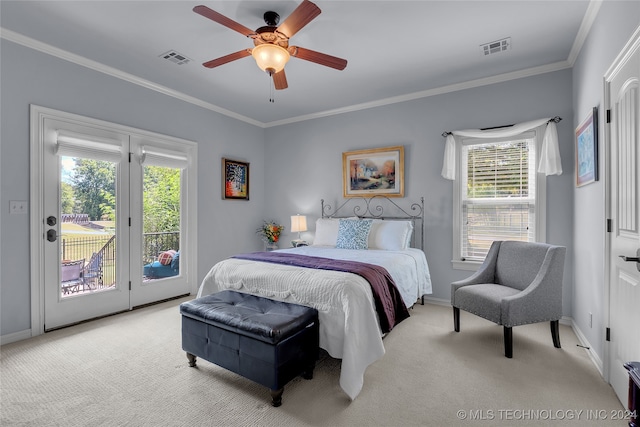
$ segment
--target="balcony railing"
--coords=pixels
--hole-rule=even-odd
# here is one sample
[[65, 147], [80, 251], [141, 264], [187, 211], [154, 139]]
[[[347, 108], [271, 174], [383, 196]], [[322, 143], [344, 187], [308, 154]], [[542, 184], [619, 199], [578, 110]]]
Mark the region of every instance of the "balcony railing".
[[180, 234], [179, 230], [174, 232], [143, 233], [143, 265], [154, 261], [161, 252], [172, 249], [178, 251], [180, 248]]
[[[97, 254], [101, 253], [100, 262], [100, 268], [105, 274], [105, 288], [115, 283], [115, 262], [116, 258], [115, 243], [115, 236], [111, 235], [85, 237], [67, 236], [62, 235], [60, 240], [62, 260], [67, 261], [77, 260], [81, 259], [90, 260]], [[180, 248], [180, 231], [170, 232], [144, 233], [143, 238], [142, 257], [143, 265], [153, 262], [161, 252], [171, 249], [178, 251]], [[114, 270], [112, 274], [108, 274], [110, 270]]]

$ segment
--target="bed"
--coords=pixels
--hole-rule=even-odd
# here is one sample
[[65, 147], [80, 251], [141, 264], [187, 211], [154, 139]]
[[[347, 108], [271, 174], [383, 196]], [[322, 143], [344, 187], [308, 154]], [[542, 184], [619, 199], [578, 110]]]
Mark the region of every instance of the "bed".
[[[424, 233], [424, 199], [404, 209], [392, 200], [385, 197], [348, 199], [335, 209], [321, 200], [321, 214], [316, 223], [316, 235], [312, 245], [274, 251], [274, 257], [285, 258], [286, 262], [262, 260], [270, 255], [256, 253], [256, 261], [251, 254], [243, 254], [216, 263], [205, 277], [198, 291], [198, 297], [228, 289], [313, 307], [319, 311], [320, 327], [320, 345], [330, 356], [341, 360], [340, 386], [352, 401], [361, 392], [366, 368], [384, 355], [383, 336], [394, 327], [381, 327], [382, 320], [375, 288], [360, 275], [349, 272], [290, 265], [289, 258], [307, 258], [311, 260], [323, 260], [325, 265], [335, 263], [340, 264], [352, 261], [383, 267], [394, 282], [404, 307], [409, 308], [432, 290], [428, 264], [423, 251]], [[354, 237], [353, 228], [367, 228], [366, 222], [370, 230]]]

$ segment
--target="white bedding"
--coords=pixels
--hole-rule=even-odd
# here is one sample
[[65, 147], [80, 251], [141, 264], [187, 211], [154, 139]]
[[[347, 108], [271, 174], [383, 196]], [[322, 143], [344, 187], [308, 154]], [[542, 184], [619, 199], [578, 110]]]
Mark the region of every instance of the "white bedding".
[[[203, 280], [198, 293], [198, 297], [226, 289], [230, 289], [313, 307], [319, 311], [320, 334], [320, 347], [326, 350], [332, 357], [342, 359], [340, 386], [350, 398], [354, 399], [362, 389], [364, 373], [369, 365], [383, 356], [385, 352], [380, 328], [369, 283], [358, 275], [336, 271], [320, 270], [231, 258], [215, 264]], [[423, 252], [417, 249], [401, 251], [367, 250], [349, 250], [318, 246], [307, 246], [279, 251], [306, 255], [364, 262], [385, 267], [395, 281], [407, 307], [412, 306], [421, 295], [431, 294], [431, 282], [427, 262]]]

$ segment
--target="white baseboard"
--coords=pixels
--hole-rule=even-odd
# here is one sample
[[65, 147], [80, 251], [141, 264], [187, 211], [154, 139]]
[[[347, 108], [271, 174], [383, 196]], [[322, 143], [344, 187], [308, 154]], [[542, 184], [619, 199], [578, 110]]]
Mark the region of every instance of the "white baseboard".
[[0, 345], [3, 345], [23, 340], [27, 339], [32, 337], [32, 333], [31, 329], [27, 329], [29, 330], [25, 330], [13, 333], [0, 336]]
[[585, 336], [581, 331], [571, 317], [570, 319], [570, 325], [577, 337], [580, 342], [581, 346], [586, 347], [585, 350], [588, 354], [591, 360], [602, 377], [604, 378], [604, 372], [602, 359], [600, 357], [593, 349], [593, 348]]

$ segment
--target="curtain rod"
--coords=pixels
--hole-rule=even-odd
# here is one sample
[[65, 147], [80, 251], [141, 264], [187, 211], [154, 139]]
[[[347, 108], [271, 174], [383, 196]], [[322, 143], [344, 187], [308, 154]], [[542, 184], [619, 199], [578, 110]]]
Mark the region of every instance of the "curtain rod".
[[[511, 125], [506, 125], [479, 129], [483, 131], [486, 130], [490, 130], [508, 127], [514, 126], [516, 124], [509, 124]], [[562, 119], [561, 117], [557, 116], [556, 116], [552, 118], [546, 123], [548, 123], [552, 121], [556, 123], [559, 123]], [[442, 133], [443, 138], [448, 136], [449, 135], [453, 133], [449, 131], [446, 131]]]

